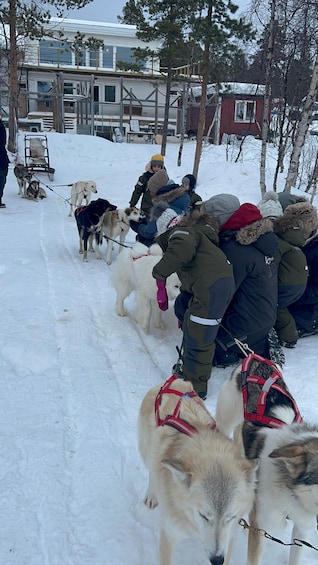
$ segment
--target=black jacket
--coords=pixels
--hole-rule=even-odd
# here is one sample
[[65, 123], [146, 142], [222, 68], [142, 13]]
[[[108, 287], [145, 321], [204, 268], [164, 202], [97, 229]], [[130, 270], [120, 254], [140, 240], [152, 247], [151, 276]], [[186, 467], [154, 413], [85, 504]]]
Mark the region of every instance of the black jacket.
[[232, 264], [236, 286], [236, 290], [232, 300], [223, 318], [223, 323], [230, 332], [236, 337], [247, 336], [252, 346], [253, 334], [266, 336], [268, 332], [275, 324], [277, 311], [277, 266], [275, 259], [278, 253], [279, 242], [278, 237], [274, 234], [271, 220], [264, 219], [256, 221], [237, 230], [220, 232], [220, 246]]

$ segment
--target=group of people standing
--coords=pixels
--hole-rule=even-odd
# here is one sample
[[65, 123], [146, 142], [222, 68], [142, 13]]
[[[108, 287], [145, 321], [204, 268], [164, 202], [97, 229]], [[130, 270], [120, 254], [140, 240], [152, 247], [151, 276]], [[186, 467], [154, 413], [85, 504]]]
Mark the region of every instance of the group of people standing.
[[299, 338], [318, 333], [318, 268], [317, 264], [318, 244], [318, 217], [316, 208], [305, 199], [288, 193], [267, 193], [257, 206], [251, 203], [241, 203], [236, 195], [218, 193], [205, 202], [195, 193], [195, 178], [187, 174], [180, 185], [170, 181], [164, 167], [164, 157], [157, 155], [152, 157], [146, 172], [139, 179], [129, 204], [135, 205], [142, 196], [141, 208], [145, 211], [146, 221], [130, 224], [138, 239], [149, 246], [155, 241], [163, 249], [163, 256], [153, 269], [153, 275], [157, 282], [159, 307], [166, 309], [165, 279], [175, 271], [181, 280], [181, 291], [173, 307], [183, 333], [182, 356], [182, 378], [190, 381], [201, 398], [206, 398], [208, 382], [213, 365], [220, 367], [236, 364], [244, 355], [239, 343], [244, 343], [257, 354], [272, 359], [271, 335], [275, 334], [278, 347], [294, 348]]

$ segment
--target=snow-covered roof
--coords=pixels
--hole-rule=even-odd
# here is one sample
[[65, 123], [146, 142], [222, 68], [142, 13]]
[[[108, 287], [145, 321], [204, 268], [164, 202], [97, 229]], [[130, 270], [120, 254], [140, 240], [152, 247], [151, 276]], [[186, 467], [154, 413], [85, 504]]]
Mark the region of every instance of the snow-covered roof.
[[[265, 85], [253, 84], [249, 83], [225, 82], [220, 84], [219, 89], [219, 93], [225, 94], [227, 93], [247, 95], [265, 95]], [[199, 97], [201, 95], [202, 87], [200, 86], [196, 86], [191, 88], [191, 92], [195, 97]], [[210, 84], [207, 88], [207, 96], [213, 96], [216, 92], [216, 84]]]

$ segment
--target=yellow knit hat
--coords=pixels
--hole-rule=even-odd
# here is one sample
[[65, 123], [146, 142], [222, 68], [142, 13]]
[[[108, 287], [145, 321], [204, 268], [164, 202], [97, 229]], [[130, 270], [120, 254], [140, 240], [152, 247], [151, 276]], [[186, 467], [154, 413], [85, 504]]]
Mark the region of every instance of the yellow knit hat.
[[151, 163], [150, 161], [151, 167], [152, 167], [156, 165], [163, 167], [164, 165], [164, 159], [162, 155], [160, 154], [156, 154], [151, 157]]

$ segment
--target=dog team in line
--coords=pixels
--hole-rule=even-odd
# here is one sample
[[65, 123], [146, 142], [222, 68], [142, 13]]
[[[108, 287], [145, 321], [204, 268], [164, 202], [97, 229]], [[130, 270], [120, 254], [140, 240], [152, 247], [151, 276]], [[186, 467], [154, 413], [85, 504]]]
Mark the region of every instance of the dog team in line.
[[[295, 347], [299, 338], [317, 333], [318, 275], [316, 266], [318, 249], [318, 219], [316, 209], [305, 199], [286, 193], [267, 193], [257, 206], [250, 203], [241, 204], [236, 196], [228, 194], [213, 195], [209, 200], [191, 205], [189, 197], [195, 186], [183, 181], [182, 188], [168, 181], [162, 157], [154, 156], [158, 162], [157, 170], [149, 170], [138, 181], [130, 203], [136, 205], [142, 197], [141, 208], [147, 218], [129, 222], [139, 241], [132, 250], [123, 250], [114, 264], [112, 280], [117, 292], [117, 314], [123, 315], [123, 299], [135, 289], [138, 313], [142, 310], [145, 298], [153, 303], [155, 298], [160, 311], [167, 310], [172, 291], [170, 276], [178, 275], [180, 289], [174, 302], [174, 310], [183, 334], [181, 371], [173, 372], [172, 376], [148, 392], [141, 403], [138, 421], [138, 441], [140, 454], [150, 475], [144, 502], [149, 509], [160, 508], [159, 565], [172, 565], [175, 545], [190, 537], [199, 538], [211, 565], [230, 565], [233, 540], [239, 524], [248, 530], [247, 565], [261, 565], [265, 538], [268, 545], [276, 540], [289, 547], [288, 565], [303, 565], [305, 545], [314, 551], [318, 544], [308, 542], [317, 529], [318, 501], [318, 427], [304, 422], [275, 357], [283, 364], [282, 347]], [[223, 383], [218, 394], [215, 418], [211, 416], [204, 402], [213, 363], [222, 367], [235, 365], [232, 375]], [[293, 525], [290, 543], [273, 537], [284, 529], [288, 519]], [[132, 275], [132, 271], [139, 262], [144, 265]], [[151, 276], [156, 280], [156, 290], [151, 281]], [[120, 288], [123, 280], [127, 288]]]
[[[149, 482], [144, 502], [149, 509], [159, 508], [161, 519], [159, 549], [159, 565], [172, 565], [175, 545], [190, 537], [197, 537], [203, 545], [207, 560], [212, 565], [230, 565], [233, 540], [239, 524], [248, 528], [247, 565], [261, 565], [265, 531], [268, 538], [283, 530], [288, 519], [293, 523], [288, 565], [302, 565], [305, 545], [311, 547], [308, 539], [316, 529], [318, 510], [318, 427], [304, 421], [284, 379], [281, 369], [283, 362], [282, 347], [293, 348], [299, 339], [318, 333], [318, 217], [316, 208], [306, 199], [293, 194], [268, 192], [258, 204], [241, 203], [235, 195], [221, 193], [203, 201], [195, 191], [196, 179], [191, 173], [184, 176], [180, 185], [169, 179], [162, 155], [154, 155], [135, 185], [128, 207], [121, 209], [101, 197], [91, 202], [91, 195], [98, 192], [95, 181], [78, 181], [72, 185], [69, 216], [74, 213], [79, 235], [79, 250], [88, 261], [88, 251], [94, 251], [98, 259], [103, 238], [107, 240], [106, 263], [111, 264], [114, 240], [119, 240], [118, 253], [110, 274], [117, 295], [116, 311], [119, 316], [125, 316], [124, 300], [135, 291], [137, 320], [143, 331], [148, 332], [153, 327], [164, 329], [163, 313], [173, 299], [176, 320], [183, 336], [179, 362], [171, 377], [148, 392], [141, 403], [138, 420], [138, 441], [140, 454], [149, 472]], [[219, 367], [235, 366], [231, 376], [220, 386], [214, 419], [204, 404], [213, 365]], [[15, 172], [21, 196], [40, 199], [39, 193], [27, 193], [33, 180], [16, 165]], [[125, 238], [131, 228], [137, 235], [133, 247], [125, 246]]]

